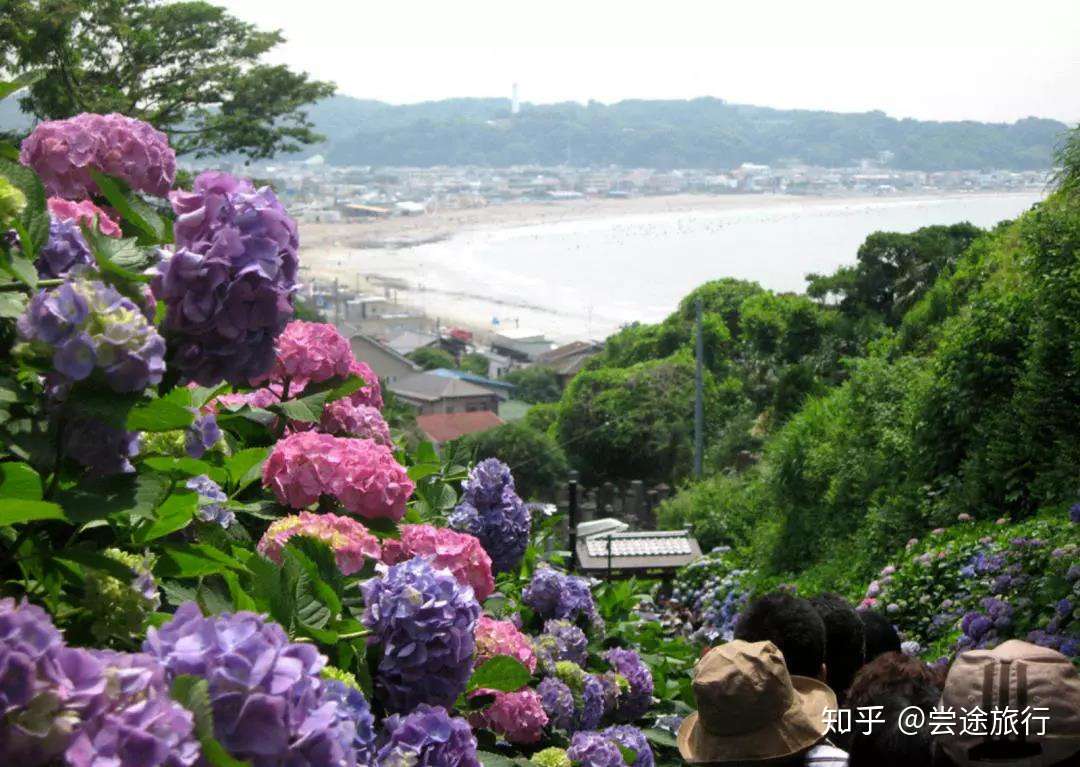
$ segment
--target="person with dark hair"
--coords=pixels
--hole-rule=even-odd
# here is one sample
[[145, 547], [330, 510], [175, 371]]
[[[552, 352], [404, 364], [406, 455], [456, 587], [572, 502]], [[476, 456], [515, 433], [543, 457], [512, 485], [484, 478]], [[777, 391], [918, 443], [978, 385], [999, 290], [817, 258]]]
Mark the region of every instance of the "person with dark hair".
[[777, 591], [755, 599], [741, 613], [734, 631], [734, 638], [748, 642], [770, 641], [782, 652], [788, 670], [791, 674], [825, 681], [826, 675], [825, 661], [826, 633], [824, 622], [809, 601], [785, 591]]
[[825, 659], [828, 685], [833, 689], [842, 706], [852, 681], [864, 662], [865, 654], [864, 625], [854, 607], [840, 595], [833, 593], [823, 593], [810, 599], [810, 603], [821, 617], [826, 630]]
[[879, 656], [888, 652], [901, 652], [901, 640], [896, 630], [886, 616], [876, 611], [869, 609], [860, 609], [857, 613], [863, 622], [865, 643], [865, 662], [869, 663]]
[[[857, 727], [850, 733], [832, 738], [849, 749], [849, 762], [852, 767], [908, 767], [931, 764], [933, 750], [929, 713], [937, 704], [941, 694], [942, 676], [921, 660], [894, 652], [878, 656], [859, 671], [850, 687], [846, 707], [851, 710], [880, 706], [883, 723], [875, 725], [868, 733]], [[913, 733], [910, 725], [905, 725], [906, 731], [901, 729], [900, 714], [912, 706], [923, 711], [924, 724]]]

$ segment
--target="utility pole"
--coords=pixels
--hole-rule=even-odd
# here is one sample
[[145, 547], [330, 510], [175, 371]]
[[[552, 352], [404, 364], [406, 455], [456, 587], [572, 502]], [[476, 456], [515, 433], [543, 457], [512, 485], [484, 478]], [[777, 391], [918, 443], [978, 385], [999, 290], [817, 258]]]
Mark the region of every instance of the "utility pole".
[[702, 302], [699, 297], [696, 301], [696, 331], [695, 354], [695, 380], [694, 447], [694, 475], [696, 479], [700, 479], [703, 473], [704, 425], [703, 400], [703, 337]]

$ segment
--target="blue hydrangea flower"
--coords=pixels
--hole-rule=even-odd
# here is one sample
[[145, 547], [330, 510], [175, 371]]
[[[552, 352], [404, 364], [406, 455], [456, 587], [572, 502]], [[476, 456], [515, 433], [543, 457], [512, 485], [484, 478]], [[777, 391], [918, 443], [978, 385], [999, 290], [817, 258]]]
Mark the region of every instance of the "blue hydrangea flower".
[[97, 475], [108, 475], [130, 473], [135, 471], [131, 460], [140, 453], [140, 433], [121, 429], [94, 418], [79, 414], [68, 418], [64, 425], [62, 442], [64, 454]]
[[111, 390], [119, 393], [138, 392], [161, 381], [165, 368], [165, 342], [135, 303], [105, 283], [92, 279], [86, 271], [74, 274], [62, 284], [50, 290], [41, 290], [32, 300], [18, 322], [19, 336], [44, 350], [51, 350], [53, 367], [68, 383], [84, 380], [97, 371]]
[[575, 703], [573, 695], [570, 689], [565, 683], [554, 677], [545, 677], [537, 687], [537, 691], [540, 696], [542, 705], [549, 719], [551, 728], [570, 731], [573, 727], [575, 719]]
[[568, 757], [579, 767], [626, 767], [622, 754], [616, 742], [600, 733], [592, 731], [585, 731], [574, 734], [567, 752]]
[[217, 524], [226, 529], [230, 527], [235, 521], [235, 513], [226, 507], [227, 495], [218, 484], [205, 475], [201, 475], [189, 479], [186, 483], [186, 487], [197, 492], [199, 497], [196, 515], [200, 520]]
[[450, 717], [445, 708], [420, 704], [410, 714], [389, 716], [384, 722], [385, 740], [378, 752], [375, 763], [379, 767], [482, 767], [477, 755], [477, 742], [467, 721], [461, 718]]
[[391, 567], [383, 576], [369, 580], [362, 587], [366, 607], [362, 619], [382, 648], [382, 656], [378, 664], [376, 688], [387, 709], [394, 712], [410, 711], [421, 703], [451, 707], [465, 688], [472, 670], [475, 645], [474, 630], [481, 611], [471, 587], [461, 585], [449, 571], [435, 569], [427, 558], [417, 557]]
[[40, 247], [35, 263], [40, 277], [44, 279], [52, 279], [64, 277], [77, 265], [92, 266], [95, 262], [90, 250], [83, 236], [77, 220], [64, 220], [50, 216], [49, 236], [44, 246]]
[[208, 680], [215, 736], [233, 757], [249, 761], [253, 767], [278, 767], [295, 764], [316, 764], [337, 767], [355, 767], [355, 727], [344, 708], [327, 695], [319, 673], [326, 660], [312, 644], [290, 643], [281, 626], [251, 612], [224, 613], [204, 618], [194, 602], [182, 604], [171, 620], [159, 628], [150, 628], [142, 649], [163, 664], [169, 684], [178, 675], [190, 674]]
[[185, 431], [185, 452], [192, 458], [199, 459], [221, 439], [222, 433], [213, 413], [199, 415]]
[[512, 570], [520, 563], [528, 544], [531, 527], [531, 512], [515, 491], [513, 479], [508, 467], [496, 459], [492, 458], [482, 461], [473, 468], [464, 482], [461, 502], [450, 515], [449, 522], [453, 529], [476, 536], [491, 558], [495, 574]]
[[353, 747], [358, 765], [371, 765], [375, 755], [375, 741], [374, 720], [368, 701], [360, 691], [336, 679], [324, 680], [324, 699], [336, 703], [345, 718], [353, 723], [355, 731]]
[[617, 725], [602, 730], [600, 734], [619, 745], [634, 752], [637, 756], [630, 767], [655, 767], [654, 755], [646, 737], [639, 728], [628, 725]]
[[651, 672], [636, 651], [619, 648], [613, 648], [605, 653], [604, 658], [611, 665], [613, 670], [627, 680], [629, 687], [624, 694], [620, 695], [614, 714], [616, 721], [629, 722], [639, 719], [646, 714], [651, 706], [654, 685]]
[[524, 603], [534, 610], [541, 619], [561, 619], [574, 622], [581, 616], [593, 624], [599, 620], [598, 612], [589, 587], [588, 581], [583, 578], [564, 574], [548, 566], [542, 566], [537, 568], [530, 583], [523, 592], [522, 597]]
[[532, 642], [542, 672], [549, 675], [554, 673], [555, 664], [560, 661], [571, 661], [582, 666], [586, 664], [588, 652], [587, 648], [588, 642], [586, 635], [582, 630], [567, 620], [547, 620], [544, 625], [544, 632]]

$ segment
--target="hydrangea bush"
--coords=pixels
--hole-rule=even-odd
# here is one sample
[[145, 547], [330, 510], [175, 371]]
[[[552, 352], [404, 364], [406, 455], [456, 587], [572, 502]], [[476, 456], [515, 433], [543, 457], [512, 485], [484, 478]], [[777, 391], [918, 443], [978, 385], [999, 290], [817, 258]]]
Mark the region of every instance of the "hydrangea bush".
[[652, 743], [669, 750], [670, 731], [656, 728], [653, 706], [673, 689], [666, 665], [679, 648], [664, 645], [628, 601], [558, 569], [559, 554], [547, 539], [558, 520], [533, 513], [516, 493], [511, 469], [494, 458], [470, 468], [442, 459], [428, 443], [407, 452], [383, 416], [380, 381], [333, 325], [294, 319], [300, 233], [272, 190], [225, 173], [203, 172], [186, 188], [175, 187], [176, 159], [163, 133], [122, 115], [87, 115], [41, 124], [23, 141], [18, 165], [0, 167], [0, 256], [0, 338], [16, 339], [13, 353], [0, 361], [0, 763], [134, 767], [430, 765], [441, 767], [478, 765], [496, 755], [568, 767], [576, 735], [588, 735], [581, 753], [613, 753], [639, 767], [653, 764]]

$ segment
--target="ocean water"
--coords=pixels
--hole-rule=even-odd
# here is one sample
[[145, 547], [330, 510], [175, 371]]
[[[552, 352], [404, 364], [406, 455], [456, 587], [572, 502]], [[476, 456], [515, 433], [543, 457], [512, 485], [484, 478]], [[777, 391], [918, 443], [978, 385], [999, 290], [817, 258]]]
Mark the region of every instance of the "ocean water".
[[775, 291], [803, 291], [807, 273], [826, 273], [855, 260], [857, 248], [869, 233], [880, 230], [908, 232], [927, 225], [967, 221], [985, 228], [1014, 217], [1039, 200], [1042, 195], [1021, 193], [943, 197], [773, 204], [700, 212], [641, 215], [467, 232], [446, 241], [420, 246], [395, 254], [395, 268], [383, 270], [411, 284], [401, 297], [432, 315], [493, 329], [512, 328], [542, 332], [557, 340], [602, 338], [629, 321], [655, 322], [663, 319], [692, 288], [708, 280], [725, 277], [753, 280]]

